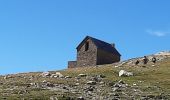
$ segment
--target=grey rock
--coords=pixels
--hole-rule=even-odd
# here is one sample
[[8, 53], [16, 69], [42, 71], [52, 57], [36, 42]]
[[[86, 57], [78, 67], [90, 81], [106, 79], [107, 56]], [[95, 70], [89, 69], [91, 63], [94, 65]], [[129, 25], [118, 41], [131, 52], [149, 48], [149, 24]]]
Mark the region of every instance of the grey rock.
[[88, 81], [87, 84], [90, 85], [96, 85], [96, 82], [94, 81]]
[[105, 78], [107, 76], [100, 74], [102, 75], [98, 75], [99, 78]]
[[43, 77], [47, 77], [52, 75], [48, 72], [44, 72], [40, 75]]
[[86, 77], [88, 75], [84, 74], [79, 74], [78, 77]]
[[65, 78], [73, 78], [70, 76], [65, 76]]
[[50, 87], [54, 87], [55, 85], [52, 83], [48, 82], [47, 81], [46, 86]]
[[58, 100], [58, 98], [56, 97], [52, 97], [54, 96], [50, 97], [50, 100]]
[[60, 72], [56, 72], [56, 76], [60, 78], [64, 78], [64, 77]]
[[124, 70], [120, 70], [119, 73], [119, 77], [124, 76], [133, 76], [133, 73], [132, 72], [128, 72]]
[[92, 91], [96, 88], [95, 87], [91, 86], [88, 87], [84, 90], [88, 91]]
[[79, 83], [75, 83], [76, 86], [79, 86], [81, 84]]
[[86, 100], [81, 96], [76, 99], [78, 100]]

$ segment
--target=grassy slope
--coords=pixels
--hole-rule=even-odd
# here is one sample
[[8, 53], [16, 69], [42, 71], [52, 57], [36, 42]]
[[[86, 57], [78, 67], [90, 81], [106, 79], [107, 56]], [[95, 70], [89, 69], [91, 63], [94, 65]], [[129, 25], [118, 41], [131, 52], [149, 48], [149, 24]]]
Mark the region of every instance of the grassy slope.
[[[129, 84], [131, 84], [131, 85], [135, 83], [139, 86], [144, 89], [148, 88], [150, 86], [156, 86], [160, 87], [160, 89], [159, 91], [147, 90], [145, 91], [148, 92], [161, 92], [160, 90], [161, 90], [165, 93], [170, 94], [170, 58], [169, 58], [157, 63], [156, 62], [155, 66], [151, 66], [154, 64], [150, 63], [145, 66], [146, 67], [138, 66], [130, 66], [125, 64], [120, 67], [116, 68], [112, 65], [103, 65], [100, 67], [87, 68], [83, 68], [69, 69], [62, 72], [63, 74], [68, 75], [76, 76], [81, 73], [83, 73], [89, 75], [97, 75], [102, 74], [106, 76], [106, 81], [112, 81], [123, 80]], [[118, 72], [122, 69], [128, 71], [133, 72], [135, 75], [131, 77], [118, 77]]]
[[[69, 76], [76, 77], [78, 74], [83, 73], [88, 75], [89, 76], [97, 75], [101, 74], [107, 76], [104, 79], [105, 82], [112, 82], [120, 80], [124, 81], [130, 85], [136, 83], [139, 88], [147, 94], [158, 94], [162, 93], [166, 94], [170, 94], [170, 58], [169, 58], [155, 64], [155, 66], [150, 66], [153, 64], [149, 64], [145, 66], [147, 67], [136, 66], [132, 66], [134, 67], [125, 64], [117, 68], [115, 68], [113, 64], [108, 65], [104, 65], [97, 67], [76, 68], [60, 71], [64, 76], [68, 75]], [[38, 73], [26, 73], [13, 75], [13, 78], [10, 78], [6, 80], [5, 81], [1, 75], [0, 80], [0, 100], [4, 97], [14, 99], [18, 99], [23, 97], [34, 98], [48, 99], [45, 97], [50, 97], [50, 95], [55, 95], [59, 93], [58, 91], [52, 91], [40, 89], [34, 88], [36, 89], [28, 88], [26, 89], [30, 92], [28, 94], [20, 95], [19, 96], [18, 92], [24, 90], [27, 83], [31, 83], [35, 82], [36, 83], [40, 83], [44, 80], [46, 80], [52, 83], [59, 84], [75, 84], [75, 80], [73, 79], [66, 79], [68, 80], [63, 79], [49, 78], [44, 78], [40, 77], [40, 73], [36, 72]], [[118, 77], [118, 72], [122, 69], [133, 72], [136, 75], [129, 77]], [[16, 86], [21, 88], [16, 88], [11, 91], [8, 89], [12, 86]], [[35, 77], [30, 81], [29, 79], [30, 75], [31, 76]], [[82, 79], [82, 86], [85, 82], [84, 79], [83, 81]], [[155, 87], [159, 87], [159, 89], [152, 88]], [[54, 73], [56, 72], [52, 72], [50, 73]], [[25, 77], [27, 78], [22, 78]]]

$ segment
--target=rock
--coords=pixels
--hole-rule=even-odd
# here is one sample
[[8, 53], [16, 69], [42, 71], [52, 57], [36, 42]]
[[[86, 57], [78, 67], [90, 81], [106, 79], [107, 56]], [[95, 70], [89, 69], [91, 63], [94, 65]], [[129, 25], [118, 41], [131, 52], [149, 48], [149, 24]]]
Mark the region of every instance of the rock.
[[81, 84], [79, 83], [75, 83], [76, 86], [79, 86]]
[[18, 91], [18, 94], [23, 94], [25, 92], [21, 91]]
[[73, 78], [70, 76], [65, 76], [65, 78]]
[[84, 89], [87, 91], [85, 92], [89, 91], [93, 91], [95, 87], [94, 86], [90, 86]]
[[86, 77], [88, 75], [84, 74], [79, 74], [78, 77]]
[[133, 86], [137, 86], [137, 84], [135, 83], [133, 83]]
[[116, 94], [113, 94], [114, 98], [111, 100], [120, 100], [120, 95], [118, 93], [114, 93]]
[[96, 82], [94, 81], [88, 81], [87, 84], [90, 85], [96, 85]]
[[82, 78], [78, 77], [75, 77], [76, 81], [80, 80]]
[[104, 84], [104, 82], [102, 81], [98, 84]]
[[121, 80], [119, 80], [118, 83], [121, 84], [125, 84], [125, 82]]
[[30, 83], [31, 86], [36, 86], [36, 83]]
[[30, 75], [29, 80], [32, 81], [34, 77], [32, 75], [31, 77]]
[[119, 77], [122, 76], [133, 76], [133, 73], [132, 72], [128, 72], [124, 70], [120, 70], [119, 73]]
[[50, 87], [54, 87], [54, 84], [49, 82], [48, 83], [47, 81], [46, 86]]
[[46, 77], [52, 75], [48, 72], [44, 72], [40, 75], [42, 75], [42, 77]]
[[114, 90], [112, 91], [116, 91], [120, 88], [124, 88], [128, 86], [128, 84], [125, 84], [125, 82], [121, 80], [119, 81], [118, 82], [114, 84], [112, 89]]
[[7, 78], [7, 76], [4, 76], [5, 81]]
[[47, 83], [47, 81], [45, 80], [43, 80], [42, 83]]
[[94, 77], [93, 77], [90, 79], [96, 82], [102, 81], [101, 80], [101, 78], [99, 78], [96, 76]]
[[112, 86], [113, 93], [114, 92], [119, 92], [123, 93], [124, 89], [126, 89], [128, 86], [129, 85], [125, 83], [125, 82], [121, 80], [119, 81]]
[[58, 98], [56, 97], [50, 97], [50, 100], [58, 100]]
[[114, 65], [115, 68], [120, 67], [116, 65], [115, 67]]
[[60, 72], [56, 72], [56, 76], [60, 78], [64, 78], [64, 77]]
[[76, 99], [78, 100], [86, 100], [81, 96]]
[[110, 82], [106, 83], [110, 86], [112, 86], [116, 83], [112, 81], [113, 82]]
[[14, 78], [12, 76], [8, 75], [4, 76], [4, 78], [5, 80], [10, 78]]
[[152, 65], [153, 68], [155, 65]]
[[141, 83], [145, 81], [137, 81], [140, 83]]
[[63, 86], [63, 89], [69, 90], [68, 89], [66, 86]]
[[117, 91], [119, 88], [120, 87], [114, 87], [112, 88], [113, 92]]
[[156, 55], [161, 55], [166, 56], [170, 56], [170, 51], [162, 51], [155, 54]]
[[55, 74], [53, 74], [49, 77], [53, 78], [57, 78], [58, 76]]
[[102, 75], [98, 75], [99, 78], [105, 78], [107, 76], [100, 74]]
[[152, 97], [152, 99], [156, 97], [153, 95], [149, 95], [147, 96], [150, 100]]
[[19, 95], [22, 95], [29, 92], [26, 90], [21, 90], [19, 91], [18, 92]]

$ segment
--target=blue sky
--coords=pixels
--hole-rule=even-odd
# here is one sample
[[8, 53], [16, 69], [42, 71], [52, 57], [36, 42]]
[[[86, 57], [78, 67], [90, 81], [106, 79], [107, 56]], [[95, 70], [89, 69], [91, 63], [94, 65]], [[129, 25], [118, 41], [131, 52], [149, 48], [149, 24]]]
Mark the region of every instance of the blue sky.
[[169, 42], [170, 42], [170, 0], [1, 0], [0, 3], [0, 74], [16, 73], [21, 72], [39, 71], [58, 70], [67, 68], [67, 60], [76, 60], [76, 47], [82, 40], [86, 35], [92, 36], [110, 43], [115, 43], [117, 48], [122, 55], [122, 60], [134, 57], [143, 56], [149, 54], [155, 53], [164, 50], [170, 50]]

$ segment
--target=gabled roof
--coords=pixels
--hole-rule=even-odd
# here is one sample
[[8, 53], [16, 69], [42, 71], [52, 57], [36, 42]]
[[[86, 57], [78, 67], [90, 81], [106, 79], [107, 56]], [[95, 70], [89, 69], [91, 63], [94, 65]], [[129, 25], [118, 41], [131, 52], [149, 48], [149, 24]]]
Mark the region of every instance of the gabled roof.
[[121, 56], [121, 54], [117, 51], [115, 47], [114, 47], [110, 44], [108, 43], [97, 39], [89, 36], [86, 36], [84, 40], [78, 45], [76, 49], [79, 50], [84, 43], [89, 39], [93, 41], [92, 42], [96, 45], [97, 48], [105, 51], [111, 53]]

